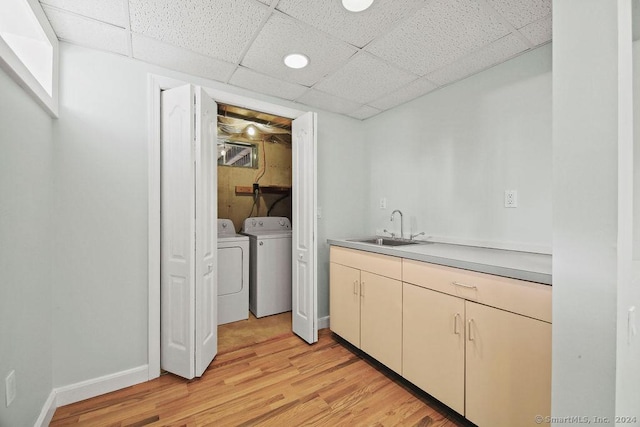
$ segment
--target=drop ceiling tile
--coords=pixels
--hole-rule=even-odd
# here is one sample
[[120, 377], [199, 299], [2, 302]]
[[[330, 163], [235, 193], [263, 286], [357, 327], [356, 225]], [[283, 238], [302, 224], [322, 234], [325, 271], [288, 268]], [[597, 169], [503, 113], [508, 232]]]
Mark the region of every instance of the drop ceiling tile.
[[405, 86], [391, 92], [374, 101], [368, 103], [368, 104], [381, 110], [386, 110], [421, 96], [436, 89], [438, 86], [425, 78], [421, 78], [414, 81]]
[[285, 99], [293, 100], [299, 97], [309, 89], [307, 87], [290, 83], [268, 76], [264, 75], [243, 67], [238, 67], [229, 82], [230, 84], [252, 90], [261, 93], [274, 96]]
[[552, 18], [550, 14], [548, 16], [538, 21], [532, 23], [523, 27], [519, 31], [531, 42], [537, 46], [547, 42], [552, 39]]
[[186, 1], [164, 0], [130, 0], [131, 31], [180, 47], [222, 60], [235, 63], [239, 61], [242, 52], [254, 36], [269, 8], [259, 2], [252, 0], [226, 0], [222, 1], [198, 0]]
[[363, 105], [363, 106], [352, 112], [348, 114], [349, 116], [357, 119], [362, 120], [369, 118], [378, 114], [382, 111], [367, 105]]
[[143, 61], [170, 69], [193, 75], [220, 81], [226, 81], [235, 68], [235, 64], [229, 63], [181, 48], [170, 45], [148, 37], [133, 33], [132, 36], [132, 43], [133, 57]]
[[551, 0], [485, 0], [511, 24], [516, 28], [520, 28], [551, 14], [552, 3]]
[[124, 6], [126, 0], [40, 0], [41, 4], [51, 6], [88, 17], [124, 28], [128, 25], [128, 18]]
[[399, 2], [395, 0], [376, 0], [371, 7], [362, 13], [353, 13], [346, 10], [339, 0], [321, 1], [297, 0], [280, 0], [277, 5], [277, 9], [291, 16], [354, 45], [360, 47], [364, 46], [377, 36], [404, 19], [408, 17], [420, 7], [425, 6], [426, 0], [410, 0]]
[[42, 6], [55, 32], [59, 39], [84, 46], [116, 53], [124, 55], [128, 55], [128, 33], [125, 29], [74, 14], [66, 12], [46, 6]]
[[[258, 35], [240, 64], [246, 67], [274, 77], [307, 86], [311, 86], [319, 80], [336, 69], [353, 55], [358, 50], [342, 41], [336, 39], [294, 19], [276, 11], [269, 19]], [[306, 54], [310, 59], [309, 65], [305, 68], [296, 70], [286, 67], [283, 62], [284, 56], [293, 52]]]
[[356, 110], [361, 107], [361, 104], [328, 94], [314, 89], [311, 89], [296, 100], [298, 102], [325, 110], [341, 114], [347, 114]]
[[462, 79], [505, 61], [514, 56], [528, 49], [528, 45], [514, 34], [510, 34], [483, 48], [471, 54], [428, 75], [429, 79], [439, 85], [444, 85]]
[[364, 49], [412, 72], [422, 75], [437, 69], [509, 33], [509, 29], [500, 22], [499, 18], [488, 12], [476, 0], [433, 0], [404, 23], [380, 38], [375, 40]]
[[417, 76], [399, 69], [376, 57], [365, 52], [361, 52], [350, 60], [347, 64], [315, 86], [319, 90], [364, 104], [398, 88], [417, 78]]

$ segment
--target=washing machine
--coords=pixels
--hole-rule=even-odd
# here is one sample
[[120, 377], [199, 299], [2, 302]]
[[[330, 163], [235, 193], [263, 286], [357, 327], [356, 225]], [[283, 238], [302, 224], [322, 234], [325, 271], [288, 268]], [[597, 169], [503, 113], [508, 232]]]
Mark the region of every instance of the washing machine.
[[249, 311], [249, 270], [250, 250], [249, 237], [235, 233], [234, 223], [228, 219], [218, 219], [218, 325], [248, 319]]
[[285, 217], [255, 217], [244, 220], [242, 233], [249, 237], [251, 258], [250, 265], [249, 308], [256, 317], [261, 317], [291, 311], [292, 303], [292, 232], [290, 220]]

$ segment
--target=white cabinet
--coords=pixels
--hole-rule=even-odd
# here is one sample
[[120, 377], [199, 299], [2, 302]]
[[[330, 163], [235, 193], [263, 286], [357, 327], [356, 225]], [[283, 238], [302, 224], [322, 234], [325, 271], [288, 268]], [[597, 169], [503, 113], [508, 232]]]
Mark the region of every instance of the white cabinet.
[[332, 262], [330, 266], [330, 329], [337, 334], [355, 346], [360, 348], [360, 270]]
[[466, 406], [465, 417], [479, 426], [533, 426], [542, 425], [534, 420], [537, 415], [549, 415], [551, 407], [551, 324], [545, 322], [472, 302], [466, 300], [465, 304], [467, 327], [466, 356]]
[[551, 286], [372, 253], [332, 246], [330, 269], [330, 318], [332, 331], [395, 371], [480, 427], [538, 426], [536, 415], [549, 416], [551, 397]]
[[401, 274], [401, 262], [399, 258], [341, 248], [332, 247], [330, 269], [330, 310], [331, 330], [355, 346], [361, 349], [388, 367], [399, 373], [401, 372], [402, 330], [402, 284], [399, 279]]
[[404, 295], [403, 318], [403, 376], [479, 426], [537, 426], [535, 415], [550, 415], [551, 396], [551, 287], [543, 285], [404, 259], [403, 264]]
[[465, 348], [464, 299], [444, 294], [404, 282], [403, 287], [404, 298], [403, 311], [403, 364], [402, 376], [410, 381], [459, 413], [464, 415], [465, 367]]

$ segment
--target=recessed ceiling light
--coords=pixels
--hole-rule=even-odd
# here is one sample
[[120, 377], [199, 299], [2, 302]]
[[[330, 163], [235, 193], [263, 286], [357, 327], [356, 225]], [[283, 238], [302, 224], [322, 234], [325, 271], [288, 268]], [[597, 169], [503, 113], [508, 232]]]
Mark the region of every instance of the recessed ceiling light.
[[342, 3], [345, 8], [346, 9], [352, 12], [360, 12], [365, 10], [371, 6], [374, 0], [342, 0]]
[[293, 53], [285, 56], [284, 61], [285, 65], [290, 68], [297, 69], [303, 68], [307, 66], [309, 62], [309, 59], [306, 55], [298, 53]]

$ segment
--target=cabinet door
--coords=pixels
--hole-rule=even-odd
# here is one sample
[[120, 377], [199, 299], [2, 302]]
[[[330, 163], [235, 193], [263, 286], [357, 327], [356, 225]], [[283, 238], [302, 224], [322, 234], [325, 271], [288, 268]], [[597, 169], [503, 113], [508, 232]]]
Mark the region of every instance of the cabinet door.
[[360, 270], [331, 262], [330, 265], [330, 329], [337, 334], [360, 349]]
[[465, 328], [464, 324], [465, 308], [463, 299], [405, 283], [403, 283], [403, 329], [402, 376], [459, 413], [464, 415], [465, 345]]
[[466, 366], [466, 418], [479, 426], [539, 426], [535, 421], [535, 415], [550, 415], [551, 397], [551, 324], [519, 315], [467, 301], [466, 305], [467, 327]]
[[366, 352], [380, 362], [396, 372], [401, 373], [402, 359], [402, 283], [397, 280], [362, 271], [361, 276], [361, 349]]

